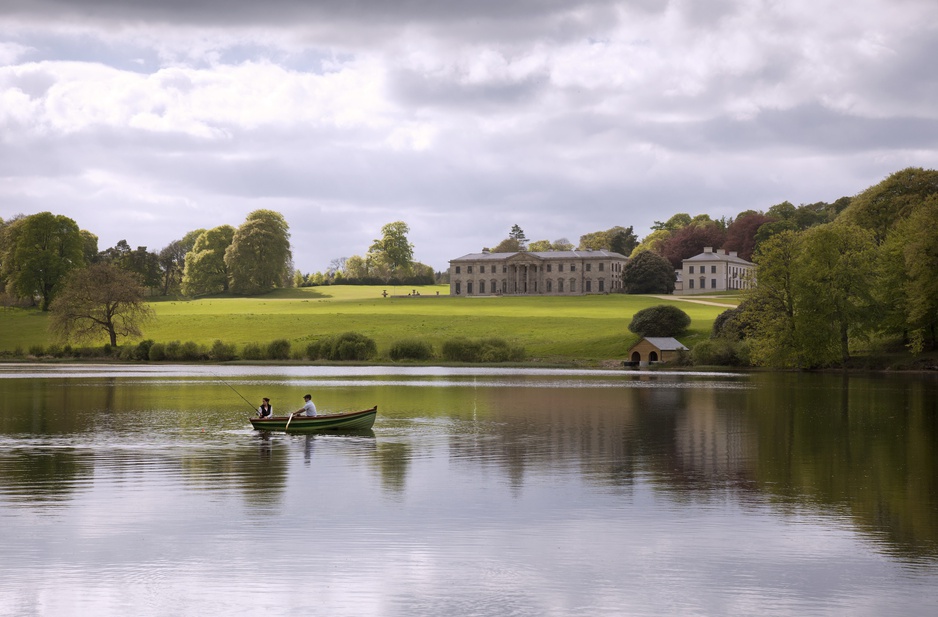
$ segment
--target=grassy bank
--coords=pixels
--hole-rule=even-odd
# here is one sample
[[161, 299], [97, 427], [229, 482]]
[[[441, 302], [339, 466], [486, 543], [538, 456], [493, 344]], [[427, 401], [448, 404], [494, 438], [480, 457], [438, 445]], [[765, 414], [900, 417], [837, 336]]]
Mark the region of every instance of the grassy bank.
[[[357, 331], [376, 340], [380, 360], [387, 357], [389, 346], [398, 339], [417, 338], [430, 342], [438, 353], [443, 342], [460, 336], [472, 338], [498, 337], [523, 346], [529, 358], [544, 362], [595, 362], [624, 359], [627, 350], [638, 338], [626, 329], [635, 311], [661, 303], [674, 303], [692, 317], [691, 329], [679, 339], [688, 346], [708, 336], [715, 316], [736, 302], [733, 298], [720, 299], [718, 306], [651, 297], [614, 294], [571, 297], [450, 297], [446, 286], [388, 288], [379, 286], [335, 286], [283, 290], [253, 298], [215, 297], [196, 300], [163, 300], [150, 303], [157, 317], [144, 327], [144, 337], [158, 342], [189, 341], [210, 346], [216, 339], [242, 347], [249, 342], [263, 344], [276, 339], [287, 339], [296, 350], [317, 339], [350, 331]], [[34, 310], [0, 309], [0, 351], [24, 350], [53, 343], [46, 330], [48, 316]], [[405, 296], [414, 289], [420, 296]], [[381, 296], [386, 289], [390, 297]]]

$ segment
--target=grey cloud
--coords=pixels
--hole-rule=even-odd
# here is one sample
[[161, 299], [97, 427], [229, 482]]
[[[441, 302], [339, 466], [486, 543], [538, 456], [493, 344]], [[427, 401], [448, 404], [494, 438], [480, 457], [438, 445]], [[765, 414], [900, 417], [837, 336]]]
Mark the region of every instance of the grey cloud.
[[352, 2], [345, 0], [268, 0], [264, 2], [215, 0], [49, 0], [7, 0], [0, 13], [30, 23], [128, 24], [157, 23], [202, 27], [209, 26], [256, 28], [280, 27], [321, 33], [338, 29], [340, 39], [343, 32], [354, 38], [361, 34], [347, 31], [348, 26], [370, 33], [417, 25], [432, 30], [440, 27], [478, 37], [515, 37], [524, 32], [564, 36], [610, 21], [614, 16], [616, 6], [628, 6], [639, 12], [662, 11], [667, 4], [652, 0], [579, 0], [573, 3], [562, 0], [473, 0], [411, 0], [404, 2], [381, 0], [363, 0]]

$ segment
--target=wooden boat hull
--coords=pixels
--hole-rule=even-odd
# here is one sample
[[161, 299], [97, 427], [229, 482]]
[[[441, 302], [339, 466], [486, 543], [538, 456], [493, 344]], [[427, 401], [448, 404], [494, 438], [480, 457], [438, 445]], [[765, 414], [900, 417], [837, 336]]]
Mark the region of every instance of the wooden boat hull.
[[372, 428], [377, 414], [377, 406], [370, 409], [354, 412], [313, 416], [294, 416], [291, 421], [290, 416], [283, 416], [268, 418], [249, 418], [254, 429], [259, 430], [297, 432], [352, 431], [364, 431]]

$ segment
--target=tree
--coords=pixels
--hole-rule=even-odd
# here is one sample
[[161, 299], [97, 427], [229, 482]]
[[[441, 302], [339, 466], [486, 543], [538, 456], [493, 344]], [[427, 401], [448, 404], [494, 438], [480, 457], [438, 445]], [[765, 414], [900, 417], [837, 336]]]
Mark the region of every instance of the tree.
[[707, 221], [699, 224], [691, 224], [673, 232], [671, 236], [661, 246], [661, 255], [669, 260], [674, 269], [681, 268], [683, 260], [692, 257], [701, 253], [705, 247], [721, 248], [723, 244], [725, 233], [714, 221]]
[[527, 239], [523, 231], [518, 224], [514, 224], [511, 229], [508, 237], [511, 239], [516, 240], [521, 248], [518, 250], [525, 250]]
[[661, 254], [662, 248], [667, 240], [671, 237], [672, 232], [662, 229], [653, 231], [643, 239], [633, 250], [631, 255], [636, 256], [643, 251], [649, 251]]
[[675, 270], [668, 260], [655, 253], [648, 251], [643, 251], [628, 261], [622, 271], [622, 278], [623, 292], [631, 294], [669, 294], [673, 292], [675, 284]]
[[691, 323], [691, 318], [685, 312], [673, 305], [657, 305], [640, 310], [634, 314], [633, 318], [628, 327], [629, 330], [641, 336], [662, 337], [672, 337], [677, 336], [684, 332]]
[[0, 276], [6, 281], [8, 290], [25, 298], [39, 298], [41, 310], [47, 311], [60, 285], [70, 270], [84, 266], [84, 239], [75, 221], [65, 216], [44, 212], [15, 220], [5, 228], [5, 252], [0, 261], [2, 265]]
[[908, 217], [916, 207], [924, 202], [929, 196], [938, 194], [938, 171], [911, 167], [892, 174], [878, 184], [869, 188], [857, 195], [837, 219], [873, 231], [875, 241], [878, 245], [883, 243], [894, 225], [899, 221]]
[[267, 292], [277, 287], [285, 287], [292, 279], [292, 256], [289, 240], [289, 228], [284, 218], [280, 213], [264, 209], [260, 209], [250, 213], [244, 222], [234, 234], [230, 246], [225, 250], [224, 261], [228, 270], [230, 282], [230, 290], [237, 294], [249, 295]]
[[777, 220], [760, 212], [746, 211], [737, 216], [733, 222], [727, 228], [723, 248], [730, 251], [736, 251], [740, 258], [751, 261], [756, 245], [756, 237], [760, 227], [764, 224]]
[[506, 238], [493, 248], [491, 250], [492, 253], [507, 253], [523, 251], [524, 250], [518, 240], [513, 238]]
[[368, 262], [366, 259], [358, 255], [354, 255], [345, 260], [343, 268], [344, 275], [347, 279], [351, 279], [359, 281], [366, 279], [370, 276]]
[[674, 215], [665, 222], [655, 221], [651, 229], [655, 231], [659, 230], [672, 231], [672, 232], [682, 228], [690, 224], [692, 220], [689, 214], [685, 213], [679, 213]]
[[588, 233], [581, 236], [577, 250], [608, 250], [628, 256], [638, 244], [638, 241], [631, 226], [627, 228], [616, 226], [607, 230]]
[[407, 224], [402, 221], [397, 221], [384, 225], [381, 230], [382, 237], [374, 240], [367, 255], [376, 268], [384, 268], [388, 280], [397, 276], [403, 271], [409, 268], [413, 260], [413, 246], [406, 237], [410, 230]]
[[198, 236], [191, 251], [186, 255], [184, 273], [182, 281], [182, 292], [188, 296], [197, 296], [222, 292], [228, 290], [228, 272], [224, 257], [227, 249], [230, 245], [234, 236], [235, 230], [231, 225], [223, 225], [204, 232]]
[[206, 230], [198, 229], [187, 233], [182, 239], [172, 241], [158, 253], [158, 262], [160, 266], [162, 275], [161, 286], [161, 292], [164, 297], [180, 290], [185, 267], [185, 258], [192, 249], [197, 239]]
[[116, 346], [118, 337], [141, 336], [140, 326], [152, 317], [153, 313], [144, 301], [145, 289], [138, 275], [108, 263], [98, 263], [85, 268], [72, 271], [52, 305], [50, 329], [62, 341], [91, 341], [106, 333], [112, 346]]
[[540, 240], [529, 243], [528, 248], [529, 252], [549, 252], [552, 248], [552, 243], [548, 240]]
[[146, 246], [138, 246], [136, 250], [132, 250], [126, 240], [120, 240], [116, 245], [101, 252], [96, 261], [105, 261], [123, 269], [139, 274], [145, 287], [158, 288], [162, 282], [162, 272], [158, 255], [147, 251]]
[[879, 277], [876, 287], [884, 313], [881, 323], [885, 331], [902, 335], [909, 349], [915, 354], [935, 348], [938, 343], [938, 276], [934, 276], [938, 268], [938, 234], [934, 233], [938, 225], [938, 194], [928, 198], [911, 213], [908, 218], [895, 225], [881, 248], [879, 264]]
[[811, 228], [805, 232], [797, 261], [796, 280], [799, 290], [798, 318], [806, 323], [802, 330], [811, 333], [812, 363], [818, 366], [849, 362], [851, 340], [867, 340], [875, 313], [873, 309], [873, 287], [876, 247], [873, 232], [848, 224], [832, 223]]
[[609, 251], [617, 253], [626, 256], [630, 255], [639, 243], [632, 226], [626, 228], [617, 227], [606, 232], [609, 236]]
[[563, 237], [556, 240], [552, 243], [551, 248], [554, 251], [572, 251], [574, 248], [574, 246], [567, 238]]
[[784, 367], [798, 367], [803, 365], [801, 354], [801, 340], [807, 337], [795, 319], [797, 295], [795, 280], [796, 262], [802, 235], [797, 232], [788, 230], [775, 235], [759, 245], [753, 257], [757, 267], [757, 285], [746, 292], [747, 299], [740, 305], [744, 307], [743, 321], [751, 325], [750, 339], [752, 359], [755, 364]]

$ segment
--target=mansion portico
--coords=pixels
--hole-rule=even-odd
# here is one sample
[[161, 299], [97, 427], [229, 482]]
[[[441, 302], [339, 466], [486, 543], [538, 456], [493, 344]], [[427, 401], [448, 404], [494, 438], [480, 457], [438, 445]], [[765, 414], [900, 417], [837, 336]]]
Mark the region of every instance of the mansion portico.
[[450, 261], [450, 295], [476, 296], [481, 295], [578, 295], [616, 291], [621, 288], [622, 270], [628, 258], [620, 254], [604, 250], [589, 250], [585, 251], [565, 251], [494, 253], [486, 252], [469, 254]]

